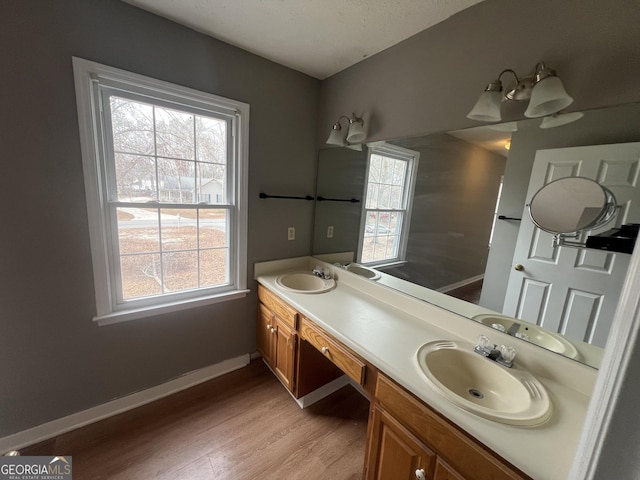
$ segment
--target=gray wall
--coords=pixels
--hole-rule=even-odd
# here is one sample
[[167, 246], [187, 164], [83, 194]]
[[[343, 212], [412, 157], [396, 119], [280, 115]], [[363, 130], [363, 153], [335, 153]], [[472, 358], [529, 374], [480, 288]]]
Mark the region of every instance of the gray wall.
[[[0, 84], [2, 112], [0, 119], [2, 226], [0, 241], [0, 361], [3, 373], [0, 391], [0, 437], [163, 382], [190, 371], [255, 350], [255, 291], [245, 299], [104, 327], [92, 323], [95, 304], [71, 56], [76, 56], [251, 104], [249, 179], [249, 233], [248, 258], [250, 279], [254, 261], [310, 254], [313, 202], [288, 202], [258, 199], [258, 191], [283, 194], [313, 194], [315, 170], [318, 81], [116, 0], [5, 0], [0, 3], [1, 61], [3, 68]], [[287, 241], [287, 226], [297, 227], [297, 240]]]
[[404, 142], [394, 142], [420, 153], [407, 250], [406, 265], [384, 269], [384, 272], [428, 288], [437, 289], [481, 275], [485, 271], [490, 233], [501, 177], [504, 171], [506, 158], [446, 134], [430, 136]]
[[[367, 141], [381, 140], [449, 131], [479, 124], [465, 118], [487, 83], [495, 78], [504, 68], [512, 68], [521, 75], [533, 72], [536, 61], [545, 61], [547, 65], [557, 70], [570, 94], [576, 100], [570, 110], [582, 110], [640, 100], [640, 62], [638, 57], [640, 9], [637, 0], [617, 0], [613, 2], [598, 0], [486, 0], [421, 33], [323, 81], [321, 93], [318, 140], [324, 143], [332, 125], [341, 114], [352, 112], [363, 115], [369, 136]], [[526, 105], [503, 106], [503, 120], [521, 115]]]

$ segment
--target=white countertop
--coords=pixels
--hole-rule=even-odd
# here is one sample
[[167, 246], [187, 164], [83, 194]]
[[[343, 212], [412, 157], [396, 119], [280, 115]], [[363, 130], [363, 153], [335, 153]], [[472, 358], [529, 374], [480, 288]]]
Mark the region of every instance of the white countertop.
[[429, 304], [421, 302], [347, 272], [335, 270], [336, 288], [321, 294], [307, 294], [284, 291], [276, 285], [275, 278], [282, 272], [310, 268], [320, 262], [310, 257], [302, 257], [297, 259], [256, 264], [256, 277], [259, 283], [271, 290], [395, 381], [492, 450], [536, 480], [563, 480], [567, 478], [579, 440], [589, 400], [589, 396], [597, 371], [523, 342], [511, 342], [518, 352], [517, 362], [536, 376], [549, 392], [554, 409], [551, 419], [543, 425], [535, 427], [514, 427], [481, 418], [452, 404], [429, 386], [415, 364], [415, 352], [426, 342], [445, 339], [462, 340], [474, 343], [479, 332], [492, 336], [491, 329]]

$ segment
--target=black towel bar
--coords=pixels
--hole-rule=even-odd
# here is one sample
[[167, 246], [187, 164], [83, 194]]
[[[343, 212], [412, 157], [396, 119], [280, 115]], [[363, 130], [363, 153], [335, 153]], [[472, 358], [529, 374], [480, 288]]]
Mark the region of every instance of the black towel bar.
[[308, 200], [306, 201], [314, 200], [314, 197], [308, 195], [303, 197], [299, 196], [288, 196], [274, 195], [270, 195], [262, 192], [259, 194], [259, 198], [264, 199], [270, 198], [285, 199]]

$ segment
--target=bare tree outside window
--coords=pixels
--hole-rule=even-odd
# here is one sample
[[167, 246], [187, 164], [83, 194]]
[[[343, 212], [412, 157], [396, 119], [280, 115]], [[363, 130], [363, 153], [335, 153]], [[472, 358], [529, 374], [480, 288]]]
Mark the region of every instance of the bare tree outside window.
[[382, 147], [374, 147], [370, 150], [368, 162], [368, 174], [364, 207], [364, 226], [361, 235], [360, 262], [367, 264], [381, 264], [388, 262], [399, 261], [402, 254], [401, 249], [407, 233], [408, 227], [405, 223], [407, 216], [409, 197], [408, 193], [413, 187], [413, 177], [416, 167], [418, 157], [417, 152], [403, 151], [397, 147], [390, 145]]
[[226, 120], [154, 105], [122, 97], [110, 96], [110, 105], [117, 205], [116, 209], [120, 268], [124, 300], [132, 299], [225, 284], [229, 283], [228, 234], [227, 183], [228, 124]]

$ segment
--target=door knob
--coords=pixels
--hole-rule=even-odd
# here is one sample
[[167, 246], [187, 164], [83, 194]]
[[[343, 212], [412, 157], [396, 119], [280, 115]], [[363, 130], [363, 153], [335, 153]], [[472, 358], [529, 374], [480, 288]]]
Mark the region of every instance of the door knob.
[[521, 264], [516, 264], [514, 267], [515, 270], [518, 271], [524, 271], [525, 269], [523, 265]]

